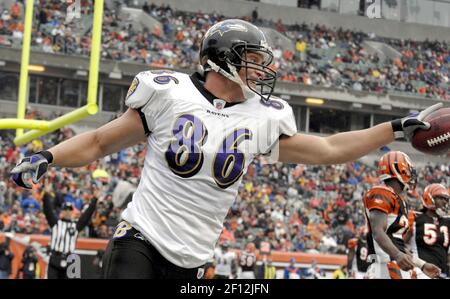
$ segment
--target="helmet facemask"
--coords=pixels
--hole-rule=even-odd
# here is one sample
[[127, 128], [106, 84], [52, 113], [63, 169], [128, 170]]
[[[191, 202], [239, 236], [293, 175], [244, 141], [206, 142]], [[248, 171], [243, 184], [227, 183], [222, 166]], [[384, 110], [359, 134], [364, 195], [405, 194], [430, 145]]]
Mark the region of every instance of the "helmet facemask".
[[447, 215], [449, 206], [450, 195], [447, 189], [444, 185], [435, 183], [434, 184], [428, 185], [425, 189], [422, 196], [422, 202], [424, 207], [432, 211], [435, 211], [438, 216], [442, 217]]
[[411, 166], [411, 171], [410, 169], [411, 174], [411, 178], [408, 184], [408, 190], [414, 190], [416, 188], [417, 182], [417, 173], [415, 168]]
[[[441, 196], [436, 196], [439, 198], [433, 198], [436, 208], [436, 212], [438, 216], [442, 217], [447, 216], [449, 207], [449, 198]], [[442, 206], [438, 204], [436, 204], [437, 201], [445, 201], [445, 202]]]
[[[220, 57], [221, 62], [221, 66], [208, 59], [206, 63], [210, 66], [211, 69], [221, 74], [230, 80], [238, 84], [242, 89], [245, 98], [247, 99], [252, 97], [256, 94], [260, 96], [262, 101], [268, 101], [274, 89], [276, 81], [276, 72], [269, 67], [273, 60], [273, 55], [271, 50], [268, 46], [251, 44], [244, 42], [237, 42], [231, 49], [231, 51], [224, 51]], [[262, 63], [256, 63], [247, 59], [247, 53], [255, 53], [260, 55], [264, 58]], [[249, 70], [254, 70], [262, 73], [264, 76], [258, 79], [250, 77]], [[245, 69], [245, 83], [240, 77], [239, 72], [241, 69]]]
[[[246, 43], [232, 47], [232, 51], [239, 57], [240, 64], [236, 64], [231, 61], [227, 62], [238, 69], [244, 68], [245, 72], [246, 86], [252, 91], [260, 96], [262, 100], [267, 101], [273, 92], [276, 81], [276, 71], [270, 68], [273, 60], [273, 55], [269, 47], [250, 45]], [[250, 53], [255, 53], [263, 57], [263, 61], [261, 64], [250, 61], [246, 56]], [[263, 78], [252, 78], [249, 73], [249, 70], [253, 70], [263, 73]], [[242, 47], [242, 50], [238, 49]]]

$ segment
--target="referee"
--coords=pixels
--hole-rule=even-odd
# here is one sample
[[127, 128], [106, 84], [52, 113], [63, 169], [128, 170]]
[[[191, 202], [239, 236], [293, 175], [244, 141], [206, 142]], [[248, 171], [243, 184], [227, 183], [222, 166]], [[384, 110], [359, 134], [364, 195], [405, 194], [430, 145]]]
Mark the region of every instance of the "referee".
[[78, 220], [79, 221], [72, 219], [73, 205], [69, 202], [65, 202], [62, 207], [60, 217], [57, 217], [54, 211], [52, 202], [54, 198], [54, 193], [49, 190], [48, 185], [44, 191], [43, 200], [43, 207], [44, 213], [51, 230], [50, 255], [47, 272], [47, 279], [67, 279], [67, 257], [75, 251], [77, 237], [79, 232], [88, 225], [91, 218], [95, 210], [98, 196], [98, 192], [93, 192], [94, 195], [87, 209], [83, 212]]

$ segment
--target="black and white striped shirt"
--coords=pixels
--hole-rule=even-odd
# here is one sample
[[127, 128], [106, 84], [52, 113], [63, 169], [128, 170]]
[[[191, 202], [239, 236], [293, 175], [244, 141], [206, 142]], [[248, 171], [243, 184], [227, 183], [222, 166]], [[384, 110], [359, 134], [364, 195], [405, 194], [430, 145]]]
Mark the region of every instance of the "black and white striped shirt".
[[75, 221], [71, 221], [60, 219], [52, 228], [50, 248], [52, 252], [56, 252], [60, 253], [65, 254], [73, 253], [75, 251], [76, 243], [77, 235], [78, 237], [77, 222]]
[[51, 228], [51, 239], [50, 248], [52, 253], [60, 253], [66, 255], [74, 252], [76, 247], [76, 242], [79, 232], [86, 226], [87, 226], [95, 210], [97, 200], [96, 198], [92, 199], [88, 207], [81, 215], [78, 221], [60, 219], [56, 216], [52, 206], [52, 198], [55, 197], [51, 194], [45, 193], [43, 199], [43, 209], [48, 223]]

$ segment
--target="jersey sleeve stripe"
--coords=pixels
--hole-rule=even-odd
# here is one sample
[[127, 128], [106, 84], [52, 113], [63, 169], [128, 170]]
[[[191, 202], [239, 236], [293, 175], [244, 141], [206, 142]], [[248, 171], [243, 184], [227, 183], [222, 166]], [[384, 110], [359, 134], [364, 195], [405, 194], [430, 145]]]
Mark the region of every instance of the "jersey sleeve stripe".
[[390, 274], [391, 279], [402, 279], [402, 277], [401, 272], [399, 267], [396, 263], [392, 262], [391, 262], [387, 265], [389, 272], [389, 276]]
[[137, 109], [137, 110], [142, 121], [143, 126], [145, 131], [145, 135], [147, 136], [152, 132], [149, 129], [146, 119], [146, 117], [144, 113], [142, 112], [142, 108], [141, 108]]
[[369, 211], [373, 209], [378, 209], [385, 212], [389, 214], [390, 212], [394, 210], [395, 206], [390, 199], [386, 197], [381, 194], [375, 194], [371, 196], [370, 196], [366, 202], [366, 205], [369, 210]]
[[369, 207], [368, 206], [369, 211], [376, 210], [382, 211], [383, 212], [387, 214], [391, 213], [390, 212], [389, 209], [388, 209], [385, 207], [377, 205]]

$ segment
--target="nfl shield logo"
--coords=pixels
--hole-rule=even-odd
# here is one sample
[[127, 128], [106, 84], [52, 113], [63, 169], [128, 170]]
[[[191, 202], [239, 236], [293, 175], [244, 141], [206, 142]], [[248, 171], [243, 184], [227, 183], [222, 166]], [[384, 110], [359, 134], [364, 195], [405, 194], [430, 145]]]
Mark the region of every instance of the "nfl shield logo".
[[204, 275], [204, 268], [198, 268], [197, 275], [197, 279], [202, 279]]
[[224, 100], [218, 99], [214, 99], [213, 102], [214, 107], [219, 110], [223, 109], [225, 106], [226, 102]]
[[126, 97], [127, 99], [134, 93], [137, 88], [139, 84], [139, 79], [136, 77], [135, 77], [132, 82], [128, 90]]

